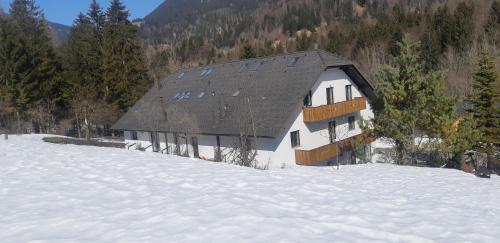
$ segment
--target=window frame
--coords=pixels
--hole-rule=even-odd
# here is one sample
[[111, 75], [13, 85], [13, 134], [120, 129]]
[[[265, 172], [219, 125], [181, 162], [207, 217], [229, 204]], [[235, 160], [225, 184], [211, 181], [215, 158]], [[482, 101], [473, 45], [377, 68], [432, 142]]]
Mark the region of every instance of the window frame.
[[303, 105], [305, 107], [311, 107], [312, 105], [312, 93], [311, 89], [305, 97], [304, 96]]
[[350, 84], [345, 86], [346, 100], [347, 101], [353, 100], [352, 87], [352, 85]]
[[328, 122], [328, 128], [330, 143], [333, 144], [337, 138], [336, 129], [336, 121], [334, 120]]
[[290, 132], [291, 146], [293, 148], [300, 147], [300, 130], [298, 130]]
[[138, 140], [138, 136], [137, 131], [130, 131], [131, 137], [130, 141], [131, 140], [136, 141]]
[[354, 116], [349, 116], [348, 119], [348, 130], [351, 131], [356, 129], [356, 117]]
[[327, 87], [326, 90], [327, 104], [334, 104], [334, 91], [333, 87]]

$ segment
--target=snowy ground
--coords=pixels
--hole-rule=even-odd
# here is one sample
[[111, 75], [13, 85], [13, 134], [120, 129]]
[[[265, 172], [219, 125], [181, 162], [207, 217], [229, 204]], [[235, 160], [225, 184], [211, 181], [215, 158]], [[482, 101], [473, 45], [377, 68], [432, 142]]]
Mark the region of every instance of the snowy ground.
[[489, 180], [482, 179], [454, 170], [404, 167], [378, 164], [342, 167], [339, 172], [330, 167], [315, 168], [303, 167], [271, 171], [263, 171], [222, 164], [126, 150], [42, 143], [37, 136], [11, 136], [8, 141], [0, 140], [0, 243], [29, 241], [52, 242], [343, 242], [500, 242], [500, 177], [496, 176]]

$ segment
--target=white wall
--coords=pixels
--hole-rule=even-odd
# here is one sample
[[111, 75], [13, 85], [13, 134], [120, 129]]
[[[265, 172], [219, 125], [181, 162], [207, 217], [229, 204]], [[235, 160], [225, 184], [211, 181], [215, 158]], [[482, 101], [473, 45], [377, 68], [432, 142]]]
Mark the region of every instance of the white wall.
[[[297, 104], [295, 111], [291, 115], [287, 125], [288, 129], [279, 135], [277, 139], [262, 138], [258, 138], [256, 143], [258, 151], [257, 159], [262, 166], [269, 165], [270, 168], [274, 168], [295, 165], [295, 149], [308, 150], [314, 149], [330, 143], [328, 131], [328, 121], [313, 123], [304, 123], [303, 119], [302, 104]], [[327, 104], [326, 91], [327, 87], [333, 87], [334, 91], [334, 103], [346, 101], [345, 86], [351, 84], [353, 98], [362, 97], [361, 93], [357, 87], [343, 71], [336, 68], [325, 70], [312, 89], [312, 106], [319, 106]], [[336, 129], [337, 135], [336, 141], [342, 140], [362, 133], [358, 123], [361, 118], [367, 120], [373, 117], [373, 114], [368, 103], [366, 110], [341, 117], [335, 119], [337, 125]], [[197, 135], [200, 157], [213, 160], [215, 156], [215, 149], [217, 146], [216, 136], [210, 135]], [[220, 136], [221, 149], [223, 156], [238, 142], [238, 137]], [[300, 130], [300, 138], [301, 146], [294, 148], [291, 147], [291, 142], [290, 133], [297, 130]], [[151, 145], [149, 132], [138, 132], [138, 138], [142, 146], [145, 147]], [[356, 116], [355, 130], [349, 131], [348, 127], [348, 116]], [[175, 148], [173, 134], [168, 134], [168, 142], [170, 154]], [[190, 157], [194, 156], [190, 137], [186, 148], [182, 139], [182, 150], [188, 149]], [[160, 133], [160, 145], [162, 151], [166, 146], [163, 133]], [[125, 140], [129, 143], [138, 141], [130, 141], [131, 137], [130, 132], [125, 132]], [[340, 160], [345, 161], [349, 159], [350, 155], [346, 153]], [[149, 147], [147, 151], [153, 151]]]
[[[310, 150], [329, 144], [330, 140], [328, 132], [328, 121], [313, 123], [304, 123], [303, 118], [302, 106], [296, 108], [296, 110], [289, 122], [289, 129], [278, 138], [280, 142], [271, 158], [274, 167], [284, 165], [295, 165], [295, 149]], [[354, 98], [363, 96], [356, 85], [351, 80], [342, 70], [336, 68], [326, 70], [320, 77], [312, 89], [312, 105], [316, 106], [327, 105], [327, 100], [326, 89], [333, 86], [334, 92], [334, 103], [346, 101], [345, 88], [346, 85], [352, 85], [352, 94]], [[337, 137], [336, 141], [343, 140], [350, 137], [358, 135], [362, 132], [358, 123], [361, 118], [367, 120], [372, 118], [373, 114], [368, 103], [367, 103], [367, 110], [365, 110], [334, 119], [337, 125], [336, 129]], [[294, 148], [291, 147], [291, 143], [290, 132], [300, 130], [300, 138], [301, 146]], [[349, 131], [348, 127], [348, 116], [356, 116], [356, 129]], [[345, 155], [340, 160], [345, 161], [349, 156]]]

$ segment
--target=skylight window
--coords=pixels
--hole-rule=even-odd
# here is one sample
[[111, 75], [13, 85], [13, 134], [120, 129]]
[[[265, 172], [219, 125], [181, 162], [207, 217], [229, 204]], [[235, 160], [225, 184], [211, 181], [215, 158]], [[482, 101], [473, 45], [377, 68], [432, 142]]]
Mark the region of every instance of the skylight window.
[[202, 77], [209, 76], [213, 71], [213, 69], [211, 68], [207, 68], [203, 69], [200, 75]]
[[248, 68], [249, 64], [250, 63], [246, 63], [242, 64], [242, 65], [239, 70], [239, 72], [243, 72], [244, 71]]
[[184, 99], [189, 99], [191, 96], [192, 92], [190, 91], [186, 91], [186, 93], [185, 91], [181, 100]]
[[184, 94], [181, 92], [177, 92], [175, 96], [174, 95], [173, 100], [177, 100], [176, 101], [180, 99], [180, 97]]
[[300, 57], [296, 57], [292, 58], [288, 64], [289, 67], [295, 67], [298, 62], [300, 59]]
[[189, 99], [191, 97], [192, 93], [191, 91], [186, 91], [184, 92], [177, 92], [173, 99], [174, 100], [178, 102], [179, 102], [185, 99]]
[[181, 79], [185, 76], [185, 72], [182, 72], [178, 74], [177, 79]]
[[250, 65], [249, 63], [248, 67], [248, 70], [251, 71], [257, 71], [258, 68], [262, 65], [263, 65], [264, 62], [263, 61], [261, 62], [257, 62]]

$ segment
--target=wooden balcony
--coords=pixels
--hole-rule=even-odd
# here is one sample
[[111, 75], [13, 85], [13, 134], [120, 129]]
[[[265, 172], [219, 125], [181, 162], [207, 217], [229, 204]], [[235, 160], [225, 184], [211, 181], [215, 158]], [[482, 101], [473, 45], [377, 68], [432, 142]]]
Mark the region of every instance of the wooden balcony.
[[317, 107], [305, 107], [303, 113], [304, 122], [317, 122], [331, 119], [349, 114], [360, 111], [366, 109], [366, 100], [363, 96], [352, 100], [325, 105]]
[[296, 165], [315, 165], [321, 162], [326, 161], [335, 157], [342, 151], [350, 151], [354, 148], [360, 145], [365, 145], [374, 141], [372, 138], [367, 138], [362, 134], [356, 136], [331, 144], [327, 144], [327, 145], [310, 150], [295, 150]]

